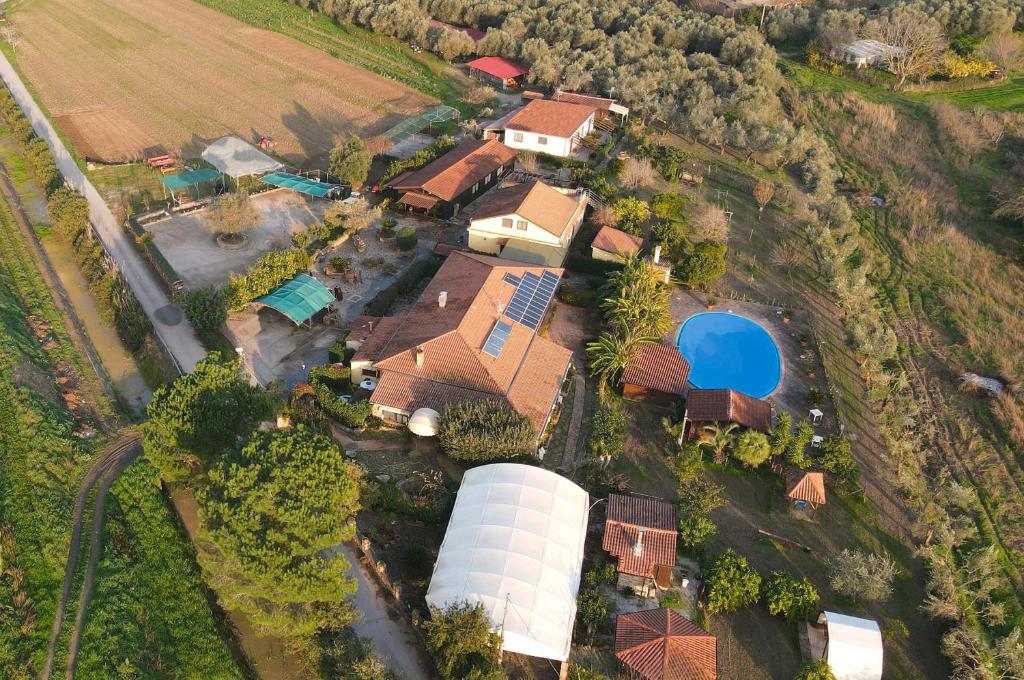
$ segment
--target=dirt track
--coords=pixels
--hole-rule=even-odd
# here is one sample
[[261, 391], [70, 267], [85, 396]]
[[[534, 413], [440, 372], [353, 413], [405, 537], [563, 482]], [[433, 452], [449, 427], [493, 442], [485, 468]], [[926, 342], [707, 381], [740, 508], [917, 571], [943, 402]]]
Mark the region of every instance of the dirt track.
[[52, 115], [81, 156], [97, 160], [118, 161], [139, 158], [147, 147], [162, 147], [189, 157], [197, 156], [207, 141], [231, 132], [253, 142], [264, 134], [275, 138], [278, 152], [296, 162], [325, 154], [337, 140], [347, 135], [374, 136], [435, 102], [429, 97], [278, 34], [254, 28], [188, 0], [38, 0], [18, 4], [11, 13], [22, 36], [16, 58]]

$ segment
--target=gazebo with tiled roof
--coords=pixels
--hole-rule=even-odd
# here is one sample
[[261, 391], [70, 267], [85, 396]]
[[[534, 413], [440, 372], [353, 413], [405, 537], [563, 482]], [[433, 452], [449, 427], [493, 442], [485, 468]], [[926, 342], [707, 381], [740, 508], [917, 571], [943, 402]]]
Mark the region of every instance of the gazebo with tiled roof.
[[618, 615], [616, 625], [615, 656], [633, 677], [648, 680], [715, 680], [717, 676], [717, 642], [715, 637], [671, 609], [661, 608]]
[[809, 508], [812, 515], [816, 512], [818, 508], [826, 503], [824, 473], [801, 470], [797, 468], [787, 468], [785, 472], [786, 488], [786, 496], [798, 508]]

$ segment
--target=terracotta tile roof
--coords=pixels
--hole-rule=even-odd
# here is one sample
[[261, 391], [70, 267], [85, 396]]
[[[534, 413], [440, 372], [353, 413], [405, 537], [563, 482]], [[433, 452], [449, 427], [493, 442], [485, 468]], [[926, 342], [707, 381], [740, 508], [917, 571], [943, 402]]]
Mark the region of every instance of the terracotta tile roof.
[[491, 56], [476, 59], [467, 63], [467, 66], [471, 69], [478, 70], [498, 78], [507, 79], [515, 78], [528, 73], [530, 69], [517, 62], [500, 57]]
[[643, 239], [609, 226], [604, 226], [599, 230], [592, 243], [592, 247], [612, 254], [629, 255], [637, 254], [643, 243]]
[[470, 140], [457, 146], [425, 167], [390, 182], [388, 186], [398, 191], [416, 191], [425, 192], [446, 201], [450, 201], [499, 168], [511, 162], [515, 157], [515, 151], [495, 140]]
[[359, 315], [347, 324], [348, 335], [346, 337], [346, 341], [364, 342], [376, 327], [382, 318], [366, 315]]
[[370, 398], [371, 402], [378, 405], [411, 412], [418, 408], [427, 407], [441, 412], [447, 404], [456, 402], [493, 400], [505, 402], [501, 396], [461, 388], [452, 385], [392, 372], [383, 372]]
[[401, 327], [401, 317], [381, 317], [371, 333], [367, 336], [352, 358], [353, 362], [366, 361], [373, 362], [396, 329]]
[[715, 680], [718, 676], [716, 638], [672, 610], [663, 608], [618, 615], [616, 622], [615, 656], [626, 666], [647, 680]]
[[554, 101], [585, 105], [593, 108], [607, 111], [616, 101], [616, 100], [595, 95], [591, 95], [568, 92], [556, 90], [551, 98]]
[[432, 18], [429, 23], [431, 27], [442, 28], [464, 33], [475, 42], [478, 42], [485, 37], [485, 32], [476, 28], [462, 27], [452, 25]]
[[626, 367], [621, 378], [621, 383], [639, 386], [670, 394], [683, 395], [687, 391], [690, 366], [675, 346], [652, 342], [643, 342], [634, 358]]
[[[610, 494], [602, 544], [603, 549], [618, 558], [618, 572], [649, 578], [654, 576], [655, 565], [676, 565], [677, 520], [677, 508], [670, 503], [649, 497]], [[642, 548], [640, 555], [636, 555], [635, 550], [639, 538]]]
[[559, 238], [575, 223], [580, 211], [586, 207], [586, 199], [578, 200], [540, 181], [534, 181], [497, 189], [489, 193], [473, 213], [472, 220], [503, 216], [518, 215]]
[[[457, 251], [452, 252], [415, 304], [401, 317], [386, 317], [359, 351], [353, 360], [370, 360], [383, 374], [396, 373], [422, 380], [493, 395], [509, 400], [516, 410], [528, 416], [538, 429], [542, 426], [571, 358], [571, 351], [540, 337], [529, 327], [510, 321], [497, 310], [506, 309], [516, 287], [505, 280], [506, 273], [518, 277], [529, 271], [539, 276], [547, 270], [561, 277], [562, 270], [528, 265], [475, 254]], [[482, 348], [499, 319], [512, 326], [505, 344], [497, 358], [483, 352]], [[418, 347], [423, 353], [420, 367], [416, 362]], [[444, 308], [438, 303], [442, 292], [446, 293]]]
[[522, 99], [526, 100], [535, 99], [543, 99], [545, 95], [541, 92], [537, 91], [523, 90], [521, 94]]
[[399, 199], [399, 203], [405, 204], [414, 207], [428, 210], [439, 202], [438, 198], [415, 192], [406, 192]]
[[822, 505], [826, 503], [824, 476], [822, 472], [813, 472], [801, 470], [797, 468], [786, 468], [786, 496], [793, 500], [802, 500], [817, 505]]
[[745, 427], [766, 432], [771, 429], [772, 407], [766, 402], [733, 390], [723, 389], [693, 389], [688, 393], [686, 403], [686, 414], [690, 420], [698, 422], [733, 422]]
[[534, 99], [518, 110], [505, 124], [507, 130], [523, 131], [563, 138], [570, 138], [595, 112], [595, 107], [548, 100]]

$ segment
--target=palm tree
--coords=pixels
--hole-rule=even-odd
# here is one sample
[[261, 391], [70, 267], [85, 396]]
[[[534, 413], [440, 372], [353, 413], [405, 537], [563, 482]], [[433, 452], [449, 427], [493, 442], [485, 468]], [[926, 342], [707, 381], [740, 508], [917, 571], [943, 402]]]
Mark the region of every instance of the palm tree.
[[709, 438], [702, 441], [701, 445], [713, 452], [714, 456], [714, 462], [717, 464], [723, 464], [725, 460], [725, 451], [733, 445], [737, 436], [733, 433], [739, 426], [735, 423], [728, 423], [724, 425], [717, 423], [704, 426], [703, 430], [711, 435]]
[[629, 257], [623, 269], [610, 275], [604, 298], [600, 304], [608, 323], [621, 332], [647, 337], [660, 338], [672, 327], [671, 312], [661, 273], [654, 269], [648, 262], [637, 257]]
[[605, 330], [596, 341], [587, 344], [586, 349], [590, 357], [590, 365], [591, 373], [600, 380], [600, 390], [607, 383], [614, 383], [621, 375], [625, 368], [633, 358], [638, 350], [641, 342], [649, 339], [628, 334], [620, 336]]

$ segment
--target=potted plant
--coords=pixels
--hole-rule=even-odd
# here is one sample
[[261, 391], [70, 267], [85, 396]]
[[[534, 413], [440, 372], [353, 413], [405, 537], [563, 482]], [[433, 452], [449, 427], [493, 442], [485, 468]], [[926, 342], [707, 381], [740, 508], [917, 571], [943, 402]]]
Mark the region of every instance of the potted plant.
[[813, 366], [811, 366], [806, 369], [806, 373], [807, 377], [811, 378], [815, 378], [816, 376], [816, 368]]
[[798, 337], [799, 342], [802, 347], [806, 347], [810, 340], [810, 336], [806, 333], [801, 333]]
[[782, 317], [785, 324], [789, 324], [791, 322], [793, 315], [793, 311], [789, 309], [785, 309], [783, 313]]
[[717, 304], [717, 300], [716, 299], [712, 297], [713, 298], [708, 298], [706, 302], [706, 307], [709, 311], [714, 309], [716, 304]]
[[345, 273], [350, 268], [351, 262], [349, 258], [338, 256], [334, 256], [329, 259], [325, 269], [325, 274], [330, 275], [336, 275]]
[[378, 237], [381, 242], [392, 242], [396, 239], [395, 228], [397, 224], [397, 220], [393, 217], [389, 215], [384, 217], [381, 221], [381, 225], [378, 231]]

